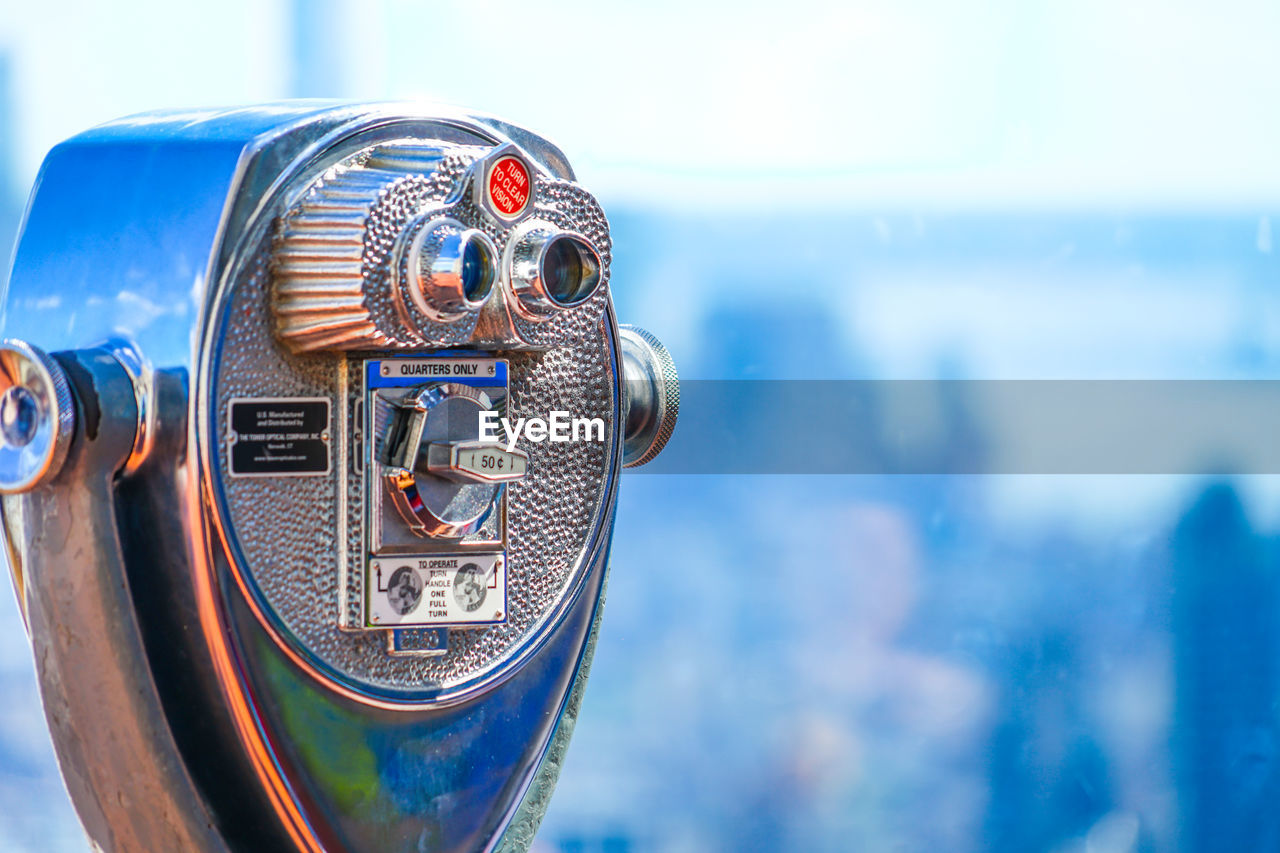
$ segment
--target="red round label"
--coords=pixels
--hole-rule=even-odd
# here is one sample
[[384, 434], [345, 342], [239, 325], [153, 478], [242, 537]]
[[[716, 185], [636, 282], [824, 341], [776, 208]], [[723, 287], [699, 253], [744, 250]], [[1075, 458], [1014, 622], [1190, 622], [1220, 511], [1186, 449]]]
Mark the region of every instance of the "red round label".
[[500, 158], [489, 170], [487, 191], [491, 205], [501, 216], [510, 217], [517, 215], [524, 210], [530, 200], [531, 182], [528, 167], [517, 157], [510, 155]]

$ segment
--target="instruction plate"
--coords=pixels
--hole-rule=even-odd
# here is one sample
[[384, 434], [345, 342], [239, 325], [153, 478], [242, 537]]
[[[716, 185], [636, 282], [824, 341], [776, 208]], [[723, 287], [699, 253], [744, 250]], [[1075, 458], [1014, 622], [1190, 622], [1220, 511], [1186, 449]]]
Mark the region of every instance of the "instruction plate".
[[506, 582], [504, 554], [466, 554], [378, 557], [370, 558], [366, 588], [368, 592], [367, 627], [453, 626], [499, 624], [506, 620]]

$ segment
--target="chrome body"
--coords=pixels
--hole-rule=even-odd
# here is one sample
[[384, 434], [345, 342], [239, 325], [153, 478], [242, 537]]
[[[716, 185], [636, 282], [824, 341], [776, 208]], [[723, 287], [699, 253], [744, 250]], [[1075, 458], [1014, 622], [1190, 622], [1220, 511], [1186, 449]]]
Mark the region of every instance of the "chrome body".
[[[4, 307], [4, 335], [37, 342], [67, 370], [77, 393], [74, 437], [62, 471], [45, 485], [3, 498], [4, 526], [14, 579], [32, 637], [46, 712], [69, 790], [92, 841], [104, 850], [517, 850], [528, 846], [545, 805], [577, 712], [603, 596], [623, 433], [613, 427], [596, 455], [598, 496], [580, 520], [582, 543], [562, 585], [525, 624], [502, 615], [505, 644], [453, 666], [455, 630], [389, 631], [383, 645], [367, 643], [345, 581], [354, 533], [334, 539], [335, 585], [299, 599], [275, 595], [237, 516], [255, 479], [227, 477], [219, 461], [229, 347], [245, 281], [268, 293], [245, 271], [275, 247], [274, 328], [264, 306], [253, 318], [284, 364], [336, 363], [334, 469], [341, 496], [367, 482], [351, 431], [364, 422], [345, 408], [367, 390], [349, 376], [365, 364], [346, 350], [404, 354], [465, 344], [494, 350], [575, 346], [590, 315], [601, 344], [594, 375], [615, 425], [623, 408], [618, 339], [606, 287], [599, 286], [554, 319], [531, 324], [517, 313], [446, 329], [426, 317], [415, 340], [344, 284], [360, 279], [360, 267], [328, 257], [336, 290], [350, 305], [333, 311], [291, 284], [306, 264], [309, 205], [332, 165], [363, 150], [375, 167], [418, 166], [410, 139], [425, 138], [499, 152], [481, 160], [483, 175], [507, 151], [520, 151], [539, 168], [539, 190], [577, 194], [569, 165], [554, 145], [490, 117], [415, 108], [296, 104], [237, 110], [148, 114], [102, 126], [56, 147], [46, 159], [26, 214]], [[336, 314], [345, 320], [322, 333], [289, 318]], [[589, 234], [607, 267], [607, 231]], [[520, 550], [492, 565], [519, 572]], [[551, 459], [534, 455], [530, 479]], [[531, 199], [508, 226], [534, 210]]]

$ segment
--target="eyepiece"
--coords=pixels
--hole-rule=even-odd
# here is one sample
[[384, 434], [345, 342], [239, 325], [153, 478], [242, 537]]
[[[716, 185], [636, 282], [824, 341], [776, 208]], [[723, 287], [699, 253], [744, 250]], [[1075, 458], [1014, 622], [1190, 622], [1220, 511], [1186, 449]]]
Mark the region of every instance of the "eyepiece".
[[547, 296], [560, 307], [571, 307], [584, 301], [593, 294], [600, 278], [600, 259], [592, 246], [582, 238], [571, 234], [562, 234], [552, 238], [545, 248], [541, 265], [542, 277], [546, 284]]
[[538, 321], [548, 319], [559, 311], [577, 306], [588, 300], [598, 289], [602, 281], [602, 263], [599, 253], [588, 239], [581, 234], [562, 230], [546, 222], [532, 222], [515, 241], [511, 261], [511, 284], [518, 313], [527, 319]]
[[466, 227], [452, 219], [438, 218], [417, 227], [411, 227], [408, 233], [413, 235], [397, 266], [397, 288], [402, 299], [405, 295], [422, 314], [437, 322], [450, 322], [458, 320], [482, 307], [488, 299], [497, 276], [496, 266], [497, 252], [492, 240], [481, 230]]
[[465, 300], [478, 306], [487, 299], [495, 279], [495, 257], [489, 247], [488, 238], [478, 231], [470, 231], [458, 238], [463, 242], [461, 256], [462, 261], [461, 276], [462, 291]]

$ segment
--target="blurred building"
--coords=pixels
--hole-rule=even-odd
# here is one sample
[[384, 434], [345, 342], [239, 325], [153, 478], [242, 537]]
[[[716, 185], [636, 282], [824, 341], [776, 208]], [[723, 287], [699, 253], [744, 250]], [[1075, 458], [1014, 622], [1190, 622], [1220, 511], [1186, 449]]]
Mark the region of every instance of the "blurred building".
[[0, 287], [7, 283], [12, 249], [21, 211], [20, 191], [16, 177], [16, 142], [14, 130], [16, 126], [15, 91], [12, 60], [8, 52], [0, 51]]
[[349, 67], [344, 60], [352, 51], [349, 34], [345, 31], [340, 19], [347, 4], [342, 0], [292, 0], [289, 4], [289, 30], [291, 63], [289, 79], [289, 96], [295, 98], [332, 98], [343, 94], [348, 87], [345, 77]]
[[1280, 727], [1276, 712], [1277, 603], [1280, 599], [1273, 549], [1268, 541], [1254, 531], [1236, 490], [1227, 484], [1208, 487], [1181, 520], [1174, 534], [1173, 624], [1177, 690], [1172, 743], [1176, 765], [1183, 851], [1274, 849], [1280, 844], [1280, 816], [1274, 805], [1280, 794]]

